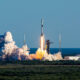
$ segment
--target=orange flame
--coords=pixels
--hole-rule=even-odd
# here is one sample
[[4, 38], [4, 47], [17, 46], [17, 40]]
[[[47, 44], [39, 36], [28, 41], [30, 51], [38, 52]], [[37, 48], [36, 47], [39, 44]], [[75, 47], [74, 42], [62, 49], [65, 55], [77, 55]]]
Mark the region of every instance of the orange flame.
[[38, 60], [42, 60], [44, 56], [44, 54], [47, 54], [47, 51], [45, 49], [45, 40], [44, 35], [41, 35], [40, 40], [40, 48], [38, 48], [38, 51], [37, 49], [36, 54], [31, 54], [29, 55], [29, 59], [33, 60], [34, 59]]

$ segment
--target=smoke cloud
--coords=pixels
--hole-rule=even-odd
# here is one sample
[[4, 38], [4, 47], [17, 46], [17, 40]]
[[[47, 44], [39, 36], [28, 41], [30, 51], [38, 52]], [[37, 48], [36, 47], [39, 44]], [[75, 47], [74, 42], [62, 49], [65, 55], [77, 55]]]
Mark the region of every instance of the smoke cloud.
[[23, 47], [22, 48], [18, 48], [16, 45], [14, 40], [13, 39], [11, 32], [7, 32], [2, 36], [0, 38], [0, 44], [3, 44], [1, 47], [0, 51], [2, 55], [1, 54], [1, 58], [5, 60], [7, 57], [7, 59], [20, 60], [24, 60], [22, 59], [26, 60], [28, 55], [29, 55], [29, 51], [27, 51], [28, 49], [27, 45], [23, 45]]
[[33, 54], [29, 54], [29, 49], [27, 45], [25, 44], [21, 47], [23, 48], [20, 48], [16, 45], [14, 40], [13, 39], [11, 32], [7, 32], [3, 35], [0, 35], [0, 59], [3, 60], [34, 60], [34, 59], [38, 60], [42, 60], [46, 61], [46, 60], [50, 61], [57, 60], [62, 60], [62, 57], [61, 52], [59, 52], [53, 55], [54, 54], [48, 54], [46, 50], [43, 49], [44, 46], [42, 46], [44, 43], [43, 44], [44, 41], [41, 42], [41, 45], [42, 43], [41, 48], [40, 48], [36, 51], [37, 52]]

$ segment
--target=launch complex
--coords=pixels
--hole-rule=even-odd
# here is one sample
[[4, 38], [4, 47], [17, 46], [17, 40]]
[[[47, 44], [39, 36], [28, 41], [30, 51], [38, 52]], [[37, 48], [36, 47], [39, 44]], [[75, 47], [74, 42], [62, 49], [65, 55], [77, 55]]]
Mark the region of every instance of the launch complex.
[[[45, 38], [43, 30], [44, 25], [43, 24], [43, 19], [41, 19], [41, 29], [40, 42], [40, 46], [37, 50], [36, 53], [31, 54], [29, 53], [29, 49], [25, 42], [25, 34], [24, 37], [24, 46], [23, 44], [22, 48], [19, 48], [16, 44], [15, 46], [15, 41], [13, 39], [11, 32], [7, 32], [3, 35], [0, 36], [0, 55], [1, 53], [0, 58], [2, 60], [7, 60], [5, 59], [16, 60], [45, 60], [43, 61], [48, 60], [49, 61], [58, 60], [62, 60], [63, 59], [61, 53], [60, 49], [59, 52], [55, 53], [56, 54], [51, 54], [50, 51], [50, 44], [54, 42], [50, 42], [50, 40], [46, 40], [45, 42]], [[61, 35], [60, 37], [60, 41], [59, 39], [60, 47], [61, 49]]]

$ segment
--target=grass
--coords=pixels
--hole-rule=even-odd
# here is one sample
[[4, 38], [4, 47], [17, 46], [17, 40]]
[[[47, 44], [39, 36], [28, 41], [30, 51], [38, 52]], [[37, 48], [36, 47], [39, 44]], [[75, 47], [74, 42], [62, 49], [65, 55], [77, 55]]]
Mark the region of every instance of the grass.
[[[45, 64], [47, 65], [41, 64], [41, 62], [39, 63], [35, 61], [31, 62], [34, 63], [32, 62], [37, 63], [39, 64], [28, 64], [28, 62], [24, 61], [23, 62], [24, 63], [26, 64], [22, 64], [22, 62], [7, 62], [2, 62], [0, 65], [0, 80], [80, 80], [80, 65], [59, 65], [47, 64]], [[52, 64], [54, 62], [53, 60]], [[6, 64], [1, 64], [4, 63]], [[59, 64], [59, 62], [57, 63]]]

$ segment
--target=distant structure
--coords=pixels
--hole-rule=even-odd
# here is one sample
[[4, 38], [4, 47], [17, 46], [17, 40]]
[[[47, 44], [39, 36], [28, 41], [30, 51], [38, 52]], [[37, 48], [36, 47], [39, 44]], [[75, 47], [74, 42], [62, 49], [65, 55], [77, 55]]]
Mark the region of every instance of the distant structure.
[[59, 33], [59, 52], [61, 52], [61, 33]]
[[26, 44], [26, 40], [25, 35], [24, 33], [24, 45], [22, 46], [24, 55], [26, 52], [29, 56], [29, 51], [27, 50], [29, 50]]
[[49, 41], [51, 40], [46, 40], [46, 46], [48, 55], [50, 52], [50, 44], [54, 43]]
[[25, 33], [24, 35], [24, 46], [26, 44]]

